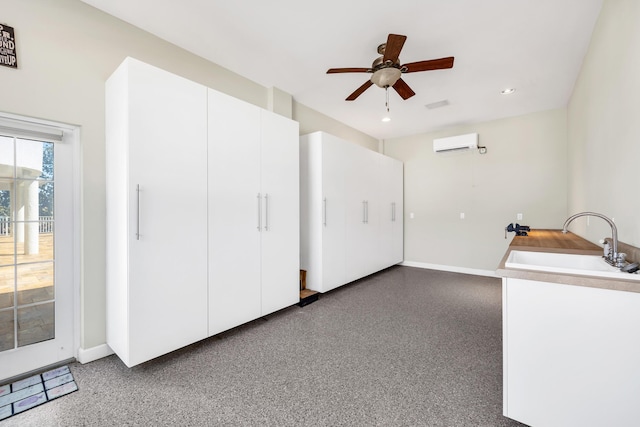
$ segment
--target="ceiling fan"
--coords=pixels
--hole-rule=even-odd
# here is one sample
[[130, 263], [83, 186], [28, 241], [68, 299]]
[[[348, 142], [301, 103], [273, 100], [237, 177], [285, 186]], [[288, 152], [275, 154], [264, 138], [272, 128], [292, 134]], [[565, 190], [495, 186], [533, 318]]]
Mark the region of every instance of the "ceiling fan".
[[415, 95], [415, 93], [400, 76], [404, 73], [408, 73], [453, 68], [454, 57], [451, 57], [400, 64], [399, 55], [405, 42], [407, 37], [403, 35], [389, 34], [386, 43], [379, 45], [377, 51], [381, 56], [374, 60], [371, 68], [332, 68], [327, 71], [327, 74], [339, 73], [356, 73], [361, 72], [372, 73], [372, 77], [345, 99], [348, 101], [352, 101], [359, 97], [364, 91], [374, 84], [382, 88], [388, 89], [391, 86], [405, 100]]

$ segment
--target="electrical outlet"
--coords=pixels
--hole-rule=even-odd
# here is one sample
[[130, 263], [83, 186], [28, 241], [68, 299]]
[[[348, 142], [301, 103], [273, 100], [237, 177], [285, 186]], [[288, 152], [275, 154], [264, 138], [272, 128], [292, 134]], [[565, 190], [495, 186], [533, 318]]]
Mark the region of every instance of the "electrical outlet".
[[517, 213], [517, 218], [515, 219], [520, 220], [524, 219], [523, 218], [523, 214], [521, 213]]
[[410, 219], [414, 219], [414, 214], [412, 211], [409, 215]]
[[465, 213], [460, 213], [460, 219], [465, 219]]

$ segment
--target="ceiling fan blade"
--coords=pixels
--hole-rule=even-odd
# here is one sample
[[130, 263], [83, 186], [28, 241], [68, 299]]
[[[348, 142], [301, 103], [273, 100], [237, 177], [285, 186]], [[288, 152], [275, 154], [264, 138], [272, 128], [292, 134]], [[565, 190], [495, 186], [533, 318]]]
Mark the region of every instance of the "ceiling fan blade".
[[368, 68], [332, 68], [327, 71], [327, 74], [336, 73], [350, 73], [364, 72], [368, 72], [372, 71]]
[[350, 95], [346, 99], [346, 101], [352, 101], [356, 99], [359, 96], [367, 89], [374, 84], [369, 80], [366, 81], [366, 82]]
[[401, 67], [406, 68], [406, 73], [425, 71], [453, 68], [454, 57], [447, 57], [445, 58], [435, 59], [431, 60], [421, 61], [405, 64]]
[[384, 51], [383, 62], [390, 60], [394, 63], [398, 62], [399, 55], [402, 49], [407, 37], [403, 35], [389, 34]]
[[415, 95], [415, 92], [409, 87], [405, 81], [400, 78], [396, 83], [392, 86], [401, 97], [405, 100]]

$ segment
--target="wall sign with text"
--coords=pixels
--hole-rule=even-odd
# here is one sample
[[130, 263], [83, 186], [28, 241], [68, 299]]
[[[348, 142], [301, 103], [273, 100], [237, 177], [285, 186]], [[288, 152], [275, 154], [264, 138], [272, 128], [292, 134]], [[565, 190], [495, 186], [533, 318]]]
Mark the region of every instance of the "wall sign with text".
[[18, 68], [17, 62], [17, 58], [15, 42], [15, 36], [13, 27], [8, 26], [0, 23], [0, 65], [12, 68]]

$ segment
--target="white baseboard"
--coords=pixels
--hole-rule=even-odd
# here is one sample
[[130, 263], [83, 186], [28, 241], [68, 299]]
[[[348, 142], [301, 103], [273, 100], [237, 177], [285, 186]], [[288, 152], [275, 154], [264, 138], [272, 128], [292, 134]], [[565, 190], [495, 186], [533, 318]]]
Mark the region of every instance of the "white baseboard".
[[110, 347], [106, 344], [102, 344], [88, 349], [78, 348], [78, 361], [83, 364], [88, 363], [113, 354], [113, 352]]
[[474, 275], [490, 277], [499, 278], [494, 271], [488, 270], [475, 269], [463, 267], [444, 265], [425, 263], [405, 260], [399, 265], [405, 266], [444, 271], [451, 272]]

